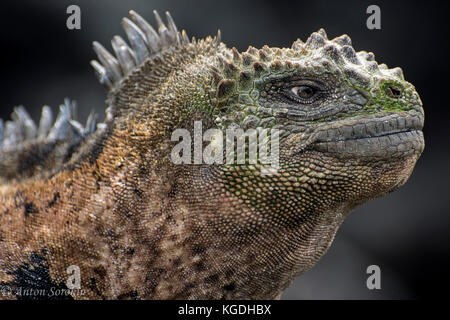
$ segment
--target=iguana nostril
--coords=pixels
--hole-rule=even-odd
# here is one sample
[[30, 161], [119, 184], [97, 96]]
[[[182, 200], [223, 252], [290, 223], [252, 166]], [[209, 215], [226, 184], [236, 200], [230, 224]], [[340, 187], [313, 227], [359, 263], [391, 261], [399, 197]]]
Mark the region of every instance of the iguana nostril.
[[385, 89], [386, 92], [390, 97], [395, 98], [399, 98], [401, 95], [401, 90], [394, 86], [387, 86]]

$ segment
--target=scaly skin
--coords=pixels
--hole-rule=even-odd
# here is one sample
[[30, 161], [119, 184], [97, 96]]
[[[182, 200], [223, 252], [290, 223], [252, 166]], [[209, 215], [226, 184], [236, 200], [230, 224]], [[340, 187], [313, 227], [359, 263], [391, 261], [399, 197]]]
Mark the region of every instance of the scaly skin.
[[[413, 86], [404, 80], [400, 69], [390, 69], [375, 62], [372, 53], [355, 53], [346, 34], [330, 41], [321, 29], [304, 43], [297, 39], [291, 49], [268, 48], [250, 48], [244, 53], [229, 49], [216, 38], [188, 42], [184, 33], [169, 33], [167, 45], [127, 72], [123, 62], [99, 56], [104, 68], [96, 66], [102, 81], [109, 89], [106, 125], [63, 149], [69, 154], [64, 161], [47, 151], [47, 164], [37, 171], [38, 151], [29, 156], [31, 150], [47, 142], [26, 141], [20, 152], [3, 150], [3, 166], [11, 170], [1, 175], [0, 198], [0, 283], [7, 288], [65, 288], [67, 266], [76, 265], [81, 269], [81, 291], [72, 292], [65, 298], [216, 299], [276, 299], [295, 277], [311, 268], [326, 251], [345, 216], [358, 205], [393, 191], [405, 183], [424, 147], [422, 104]], [[170, 155], [175, 142], [171, 141], [172, 132], [179, 128], [193, 129], [195, 120], [202, 120], [203, 129], [237, 127], [245, 129], [260, 127], [280, 129], [279, 171], [270, 175], [261, 175], [261, 164], [173, 164]], [[28, 160], [31, 171], [20, 175], [11, 160], [18, 155]], [[165, 31], [160, 25], [159, 34], [162, 40]], [[2, 298], [28, 298], [11, 295]], [[133, 22], [140, 22], [132, 11]]]

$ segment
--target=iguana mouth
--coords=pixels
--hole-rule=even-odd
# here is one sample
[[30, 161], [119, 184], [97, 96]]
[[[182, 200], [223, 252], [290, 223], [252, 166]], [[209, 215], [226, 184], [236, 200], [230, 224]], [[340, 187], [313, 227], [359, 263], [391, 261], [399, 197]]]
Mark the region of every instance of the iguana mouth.
[[385, 157], [402, 156], [412, 153], [422, 152], [424, 147], [424, 140], [422, 131], [423, 125], [423, 117], [420, 115], [410, 115], [404, 116], [392, 115], [382, 117], [366, 119], [357, 121], [343, 122], [331, 128], [324, 129], [317, 133], [317, 137], [315, 142], [312, 147], [318, 151], [337, 154], [343, 156]]

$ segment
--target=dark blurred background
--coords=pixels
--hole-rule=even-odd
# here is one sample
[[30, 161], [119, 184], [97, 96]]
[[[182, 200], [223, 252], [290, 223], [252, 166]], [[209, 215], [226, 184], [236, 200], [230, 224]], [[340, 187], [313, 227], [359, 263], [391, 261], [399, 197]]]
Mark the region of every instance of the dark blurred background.
[[[324, 26], [330, 38], [346, 33], [351, 36], [355, 49], [375, 52], [377, 62], [385, 62], [389, 67], [402, 66], [407, 80], [414, 84], [423, 101], [426, 115], [425, 128], [426, 149], [407, 184], [398, 191], [360, 207], [346, 219], [329, 251], [313, 269], [297, 279], [283, 295], [283, 299], [404, 299], [445, 297], [449, 287], [450, 247], [449, 141], [450, 117], [448, 80], [450, 76], [447, 43], [448, 7], [437, 1], [410, 2], [350, 1], [254, 1], [234, 0], [220, 1], [200, 0], [194, 1], [154, 0], [140, 1], [84, 0], [12, 1], [2, 0], [0, 6], [1, 75], [0, 82], [0, 118], [8, 119], [14, 105], [23, 104], [37, 121], [42, 104], [50, 105], [55, 112], [65, 96], [75, 99], [79, 106], [79, 119], [84, 120], [91, 108], [103, 115], [104, 92], [88, 62], [95, 57], [90, 43], [97, 39], [109, 49], [110, 40], [115, 33], [124, 36], [120, 23], [122, 17], [128, 15], [128, 9], [134, 9], [153, 24], [152, 10], [157, 9], [161, 14], [169, 10], [179, 28], [198, 38], [216, 34], [217, 28], [221, 29], [223, 42], [244, 51], [248, 46], [288, 46], [299, 37], [304, 40], [314, 31]], [[66, 25], [66, 7], [75, 3], [81, 7], [81, 30], [67, 30]], [[367, 30], [366, 25], [366, 7], [376, 3], [381, 9], [381, 30]], [[381, 267], [381, 290], [368, 290], [366, 286], [366, 267], [373, 264]]]

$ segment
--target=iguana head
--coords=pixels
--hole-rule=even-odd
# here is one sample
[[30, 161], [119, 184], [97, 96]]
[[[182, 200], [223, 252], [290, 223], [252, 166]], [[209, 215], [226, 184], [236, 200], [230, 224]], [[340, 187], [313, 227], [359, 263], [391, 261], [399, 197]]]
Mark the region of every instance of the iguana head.
[[[217, 93], [219, 102], [218, 121], [221, 125], [238, 125], [245, 128], [258, 126], [279, 128], [284, 131], [284, 141], [281, 145], [284, 165], [291, 166], [302, 158], [301, 154], [310, 151], [323, 158], [350, 163], [354, 161], [370, 164], [371, 170], [382, 163], [403, 163], [403, 170], [397, 181], [390, 181], [386, 188], [391, 189], [405, 181], [413, 162], [423, 150], [424, 144], [422, 132], [424, 117], [421, 101], [413, 86], [405, 81], [401, 68], [390, 69], [384, 64], [377, 65], [373, 53], [355, 52], [347, 34], [328, 41], [326, 32], [322, 29], [311, 35], [305, 43], [300, 40], [295, 41], [290, 49], [270, 48], [266, 46], [259, 50], [251, 47], [241, 55], [236, 49], [225, 51], [220, 62], [223, 78], [218, 81]], [[384, 175], [379, 171], [380, 178]]]
[[322, 153], [342, 158], [374, 159], [391, 159], [413, 154], [420, 154], [423, 148], [422, 128], [424, 118], [422, 104], [414, 87], [404, 80], [403, 73], [400, 68], [389, 69], [385, 64], [378, 64], [374, 59], [374, 54], [363, 51], [355, 52], [347, 35], [343, 35], [332, 40], [328, 40], [326, 32], [322, 29], [311, 35], [305, 43], [300, 40], [295, 41], [290, 49], [270, 48], [266, 46], [259, 50], [251, 47], [245, 53], [238, 53], [235, 48], [223, 52], [219, 61], [223, 73], [216, 75], [218, 101], [217, 122], [223, 126], [237, 125], [246, 128], [253, 127], [276, 128], [283, 129], [285, 136], [296, 137], [298, 144], [293, 147], [297, 153], [307, 149], [312, 149]]
[[[214, 71], [217, 101], [215, 112], [216, 122], [220, 127], [263, 128], [276, 128], [281, 130], [280, 155], [280, 170], [274, 177], [258, 178], [266, 188], [256, 188], [270, 195], [261, 207], [269, 205], [276, 212], [276, 206], [272, 203], [281, 201], [285, 215], [305, 219], [305, 210], [317, 213], [330, 211], [335, 212], [339, 206], [347, 211], [357, 205], [395, 190], [407, 180], [424, 147], [424, 141], [422, 132], [424, 117], [421, 101], [413, 85], [404, 80], [401, 68], [390, 69], [384, 64], [378, 64], [374, 59], [374, 54], [363, 51], [356, 53], [347, 34], [329, 41], [325, 32], [322, 28], [310, 36], [305, 43], [297, 39], [290, 48], [270, 48], [265, 46], [261, 49], [250, 48], [241, 54], [235, 48], [223, 50], [218, 60], [218, 72]], [[243, 194], [249, 203], [261, 203], [256, 191]], [[230, 189], [242, 196], [242, 189], [236, 188], [236, 183]], [[307, 199], [313, 199], [315, 210], [311, 210]], [[291, 203], [292, 207], [285, 205]]]

